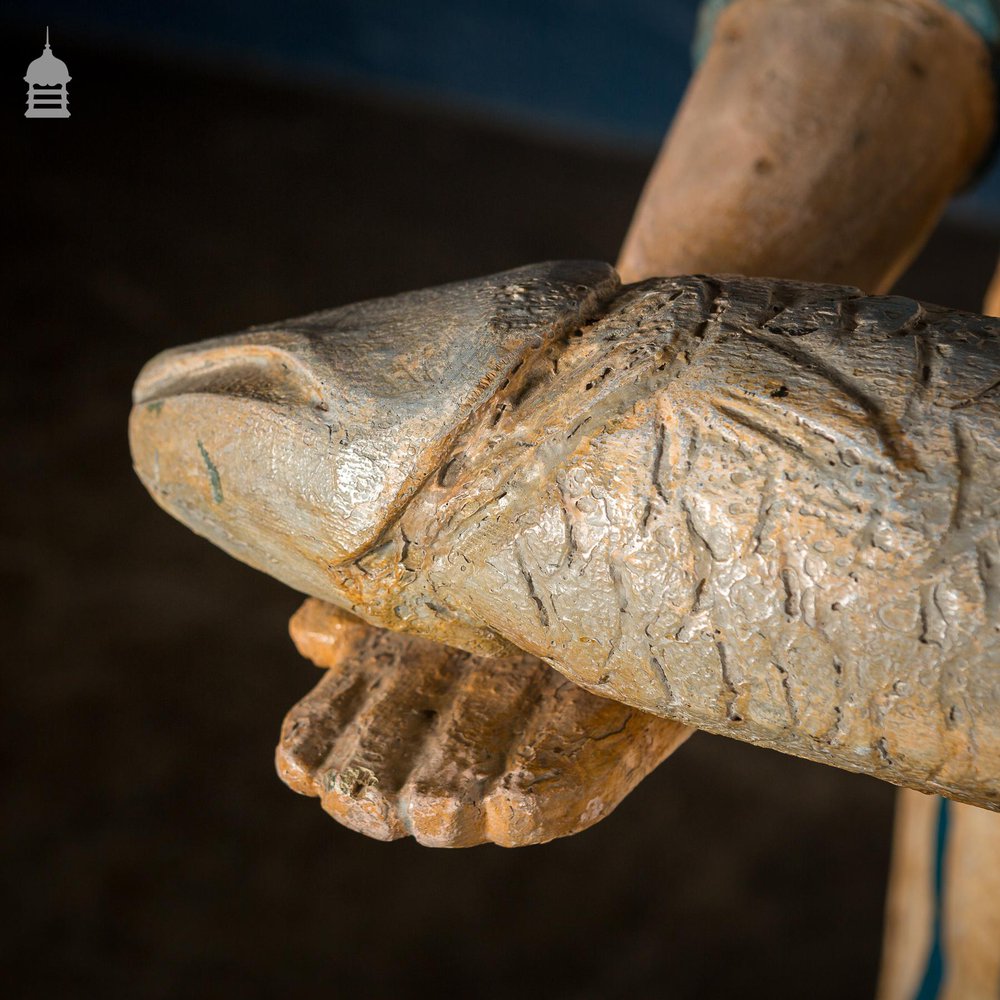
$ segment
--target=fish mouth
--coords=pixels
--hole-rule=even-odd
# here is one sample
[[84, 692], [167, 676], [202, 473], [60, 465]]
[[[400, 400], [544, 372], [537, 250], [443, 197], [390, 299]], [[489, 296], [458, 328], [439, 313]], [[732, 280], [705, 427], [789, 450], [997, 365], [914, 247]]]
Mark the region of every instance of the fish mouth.
[[187, 526], [242, 561], [281, 579], [295, 589], [343, 603], [331, 579], [331, 567], [350, 556], [357, 539], [365, 537], [384, 485], [377, 462], [350, 455], [329, 404], [331, 390], [319, 368], [304, 356], [310, 346], [300, 338], [277, 336], [270, 343], [260, 334], [247, 334], [163, 352], [144, 367], [134, 387], [129, 433], [135, 471], [158, 504]]
[[328, 411], [323, 384], [290, 346], [263, 342], [246, 336], [236, 336], [202, 344], [172, 349], [159, 354], [144, 366], [133, 387], [134, 405], [148, 404], [171, 397], [193, 394], [226, 395], [285, 405], [310, 405], [322, 412]]

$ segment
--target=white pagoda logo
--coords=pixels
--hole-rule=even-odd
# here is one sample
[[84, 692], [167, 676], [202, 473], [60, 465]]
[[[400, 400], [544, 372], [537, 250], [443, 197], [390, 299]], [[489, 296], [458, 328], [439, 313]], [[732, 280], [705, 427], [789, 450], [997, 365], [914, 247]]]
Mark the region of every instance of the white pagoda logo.
[[69, 118], [67, 85], [71, 78], [66, 64], [52, 54], [49, 42], [49, 32], [47, 26], [45, 46], [41, 55], [30, 63], [24, 80], [28, 83], [28, 97], [25, 118]]

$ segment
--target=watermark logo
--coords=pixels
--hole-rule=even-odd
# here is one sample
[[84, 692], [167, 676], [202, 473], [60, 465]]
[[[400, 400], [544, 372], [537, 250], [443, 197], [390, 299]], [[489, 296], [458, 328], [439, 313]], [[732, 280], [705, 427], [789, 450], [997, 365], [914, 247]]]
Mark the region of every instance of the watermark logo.
[[24, 80], [28, 83], [27, 109], [24, 117], [31, 118], [69, 118], [67, 85], [71, 78], [65, 63], [53, 55], [49, 41], [49, 30], [47, 26], [45, 44], [42, 54], [29, 64]]

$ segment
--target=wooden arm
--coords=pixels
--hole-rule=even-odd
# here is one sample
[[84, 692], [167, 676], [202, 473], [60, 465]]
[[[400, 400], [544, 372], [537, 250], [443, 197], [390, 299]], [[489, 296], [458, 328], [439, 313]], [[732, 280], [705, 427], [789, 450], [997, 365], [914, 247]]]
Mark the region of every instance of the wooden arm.
[[625, 281], [653, 275], [706, 272], [782, 277], [855, 285], [867, 291], [883, 291], [894, 282], [926, 238], [948, 200], [981, 163], [994, 127], [995, 102], [986, 44], [963, 19], [932, 0], [738, 0], [721, 13], [708, 53], [692, 82], [649, 179], [621, 253], [619, 268]]

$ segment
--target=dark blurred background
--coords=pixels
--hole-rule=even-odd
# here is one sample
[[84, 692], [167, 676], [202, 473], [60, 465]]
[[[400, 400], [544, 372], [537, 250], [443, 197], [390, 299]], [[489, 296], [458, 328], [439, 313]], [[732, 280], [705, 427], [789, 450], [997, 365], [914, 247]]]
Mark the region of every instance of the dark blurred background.
[[[432, 851], [408, 842], [379, 844], [347, 831], [279, 784], [271, 760], [282, 716], [319, 676], [293, 652], [285, 627], [300, 598], [207, 545], [158, 511], [132, 474], [125, 435], [131, 382], [144, 360], [163, 347], [358, 299], [561, 256], [614, 259], [647, 170], [688, 75], [694, 0], [354, 3], [14, 3], [0, 16], [3, 128], [2, 197], [4, 362], [0, 369], [0, 516], [5, 784], [2, 858], [8, 928], [0, 941], [5, 996], [267, 996], [860, 997], [872, 994], [877, 969], [893, 801], [889, 785], [699, 734], [593, 831], [539, 848]], [[958, 307], [977, 308], [998, 251], [993, 178], [959, 202], [900, 287], [906, 293]], [[46, 23], [71, 75], [69, 120], [25, 121], [23, 71], [40, 52]]]

